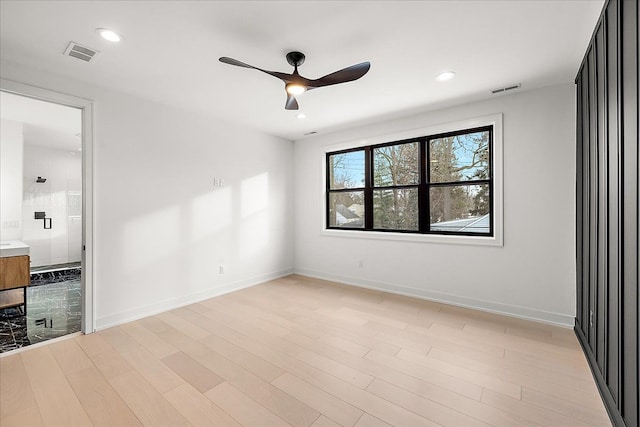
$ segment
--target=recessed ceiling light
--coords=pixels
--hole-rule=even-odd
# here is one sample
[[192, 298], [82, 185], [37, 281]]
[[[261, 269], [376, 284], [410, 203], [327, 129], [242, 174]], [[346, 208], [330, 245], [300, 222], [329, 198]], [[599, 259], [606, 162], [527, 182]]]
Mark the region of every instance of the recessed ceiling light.
[[112, 30], [105, 28], [97, 28], [96, 31], [103, 38], [111, 42], [117, 42], [121, 41], [122, 37], [119, 34]]
[[302, 113], [299, 113], [295, 116], [299, 119], [303, 119], [307, 117], [306, 114]]
[[441, 81], [447, 81], [452, 79], [455, 77], [456, 73], [452, 71], [447, 71], [440, 73], [436, 78], [436, 80]]

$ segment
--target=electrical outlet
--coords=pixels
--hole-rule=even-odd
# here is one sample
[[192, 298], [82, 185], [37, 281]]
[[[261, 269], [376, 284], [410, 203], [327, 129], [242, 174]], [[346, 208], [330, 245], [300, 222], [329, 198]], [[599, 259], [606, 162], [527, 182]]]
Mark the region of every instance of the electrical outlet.
[[224, 270], [224, 266], [220, 265], [219, 268], [219, 274], [225, 274]]

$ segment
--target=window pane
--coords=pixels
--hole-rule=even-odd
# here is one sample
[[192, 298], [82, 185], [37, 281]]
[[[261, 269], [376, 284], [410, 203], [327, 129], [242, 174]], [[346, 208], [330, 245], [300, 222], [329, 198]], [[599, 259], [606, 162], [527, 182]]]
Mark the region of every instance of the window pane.
[[329, 194], [329, 227], [356, 228], [364, 228], [364, 191], [354, 191], [352, 192], [338, 192]]
[[373, 151], [374, 163], [374, 186], [379, 187], [401, 185], [412, 185], [418, 183], [418, 142], [375, 148]]
[[353, 188], [365, 187], [365, 171], [364, 150], [359, 151], [355, 151], [330, 155], [329, 160], [330, 189]]
[[490, 208], [489, 185], [455, 185], [430, 188], [430, 231], [440, 231], [482, 233], [489, 233], [491, 219], [489, 214]]
[[478, 132], [430, 140], [430, 182], [451, 182], [484, 179], [489, 179], [489, 131]]
[[417, 188], [406, 188], [404, 189], [399, 189], [377, 190], [373, 191], [374, 205], [373, 219], [374, 223], [374, 228], [379, 229], [406, 230], [418, 230], [418, 192]]

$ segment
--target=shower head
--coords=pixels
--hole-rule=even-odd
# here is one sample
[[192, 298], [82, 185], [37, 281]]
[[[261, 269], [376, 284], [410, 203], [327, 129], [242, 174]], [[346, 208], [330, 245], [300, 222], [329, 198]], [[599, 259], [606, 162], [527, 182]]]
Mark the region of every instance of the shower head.
[[47, 179], [45, 178], [41, 178], [43, 177], [38, 176], [36, 180], [36, 183], [45, 183]]

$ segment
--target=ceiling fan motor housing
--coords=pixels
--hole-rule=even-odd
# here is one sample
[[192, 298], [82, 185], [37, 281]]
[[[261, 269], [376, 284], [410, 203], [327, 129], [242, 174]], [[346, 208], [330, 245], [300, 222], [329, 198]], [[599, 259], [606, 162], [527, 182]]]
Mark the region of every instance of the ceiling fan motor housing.
[[303, 64], [305, 60], [305, 55], [300, 52], [295, 51], [287, 53], [286, 57], [287, 61], [290, 65], [295, 67], [299, 66]]

